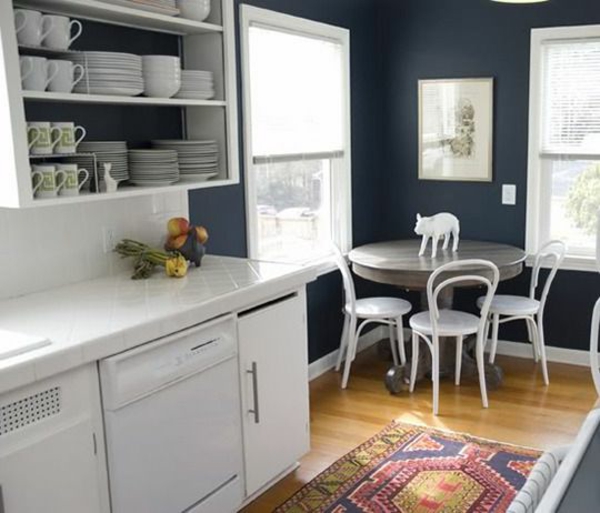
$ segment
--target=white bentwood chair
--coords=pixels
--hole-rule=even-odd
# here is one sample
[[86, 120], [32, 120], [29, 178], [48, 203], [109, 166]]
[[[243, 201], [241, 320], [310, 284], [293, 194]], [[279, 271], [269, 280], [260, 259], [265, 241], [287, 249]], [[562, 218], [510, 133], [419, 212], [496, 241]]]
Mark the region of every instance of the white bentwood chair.
[[[527, 323], [528, 335], [529, 340], [532, 344], [534, 360], [538, 363], [541, 359], [544, 384], [549, 385], [543, 323], [544, 310], [552, 283], [565, 256], [567, 246], [561, 241], [554, 240], [545, 244], [536, 256], [532, 272], [529, 297], [510, 295], [496, 295], [493, 300], [489, 311], [488, 324], [486, 328], [486, 344], [490, 322], [492, 327], [492, 344], [489, 359], [490, 363], [494, 363], [497, 350], [499, 325], [518, 320], [523, 320]], [[553, 263], [539, 300], [536, 299], [536, 293], [539, 283], [540, 270], [543, 263]], [[484, 301], [483, 297], [478, 299], [477, 304], [480, 308]]]
[[[341, 386], [344, 390], [347, 387], [351, 365], [356, 356], [358, 340], [363, 330], [367, 325], [375, 323], [388, 325], [392, 354], [395, 365], [406, 363], [403, 329], [403, 316], [411, 311], [412, 305], [407, 301], [399, 298], [383, 297], [366, 298], [357, 300], [352, 274], [344, 256], [335, 245], [332, 249], [335, 262], [341, 273], [343, 281], [345, 300], [343, 309], [344, 317], [344, 323], [336, 369], [336, 372], [340, 370], [342, 362], [345, 356], [345, 363]], [[358, 324], [359, 319], [363, 321]]]
[[600, 331], [600, 300], [599, 298], [594, 308], [592, 320], [590, 342], [590, 360], [593, 380], [598, 394], [600, 397], [600, 360], [598, 352], [598, 347]]
[[[413, 329], [412, 344], [412, 363], [410, 381], [410, 392], [414, 392], [419, 358], [419, 343], [421, 338], [432, 353], [433, 409], [434, 416], [439, 414], [439, 377], [440, 337], [455, 337], [457, 341], [456, 348], [456, 375], [455, 384], [459, 386], [464, 336], [477, 334], [476, 355], [483, 407], [488, 408], [488, 401], [485, 377], [484, 358], [484, 333], [488, 311], [499, 282], [499, 271], [496, 265], [489, 261], [473, 259], [448, 263], [438, 268], [429, 278], [427, 288], [429, 311], [419, 313], [411, 317], [409, 326]], [[481, 311], [481, 316], [454, 310], [438, 309], [438, 296], [443, 289], [465, 282], [484, 285], [488, 289]], [[447, 272], [454, 274], [459, 271], [473, 269], [491, 272], [492, 276], [491, 280], [480, 274], [461, 274], [452, 276], [435, 285], [441, 274]]]

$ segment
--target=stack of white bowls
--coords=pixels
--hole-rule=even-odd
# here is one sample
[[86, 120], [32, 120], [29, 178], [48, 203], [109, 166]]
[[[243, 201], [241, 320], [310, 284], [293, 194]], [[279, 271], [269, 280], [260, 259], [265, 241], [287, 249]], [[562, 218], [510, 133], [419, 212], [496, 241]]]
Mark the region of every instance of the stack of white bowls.
[[211, 9], [211, 0], [177, 0], [177, 6], [180, 11], [180, 17], [202, 22], [210, 15]]
[[159, 98], [172, 98], [180, 89], [182, 84], [181, 69], [181, 61], [179, 57], [156, 55], [142, 56], [144, 84], [144, 95], [148, 97]]

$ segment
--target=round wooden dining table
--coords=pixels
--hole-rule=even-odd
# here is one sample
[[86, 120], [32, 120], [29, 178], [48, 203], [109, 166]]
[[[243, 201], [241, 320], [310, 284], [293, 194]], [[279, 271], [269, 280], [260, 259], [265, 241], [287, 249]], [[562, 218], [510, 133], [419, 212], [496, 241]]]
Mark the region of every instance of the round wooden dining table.
[[[354, 273], [367, 280], [383, 284], [393, 285], [403, 289], [421, 292], [421, 310], [428, 310], [426, 287], [429, 277], [438, 267], [449, 262], [474, 259], [481, 259], [493, 262], [499, 268], [501, 281], [512, 279], [522, 273], [526, 256], [525, 251], [519, 248], [499, 243], [461, 240], [458, 251], [438, 249], [437, 257], [433, 260], [430, 247], [424, 256], [419, 256], [420, 240], [415, 239], [375, 243], [355, 248], [349, 255]], [[448, 376], [454, 374], [455, 342], [441, 340], [443, 348], [440, 352], [440, 374]], [[386, 378], [386, 383], [391, 392], [398, 392], [401, 388], [401, 383], [406, 381], [410, 368], [410, 362], [406, 367], [391, 369]], [[468, 348], [474, 345], [466, 343], [463, 355], [463, 377], [477, 377], [477, 365], [470, 355]], [[503, 377], [502, 371], [498, 366], [486, 364], [486, 378], [491, 389], [501, 386]], [[440, 308], [452, 308], [454, 297], [454, 287], [447, 287], [438, 298]], [[421, 351], [423, 360], [419, 366], [419, 378], [422, 379], [432, 369], [428, 351]], [[458, 274], [466, 272], [470, 274], [486, 275], [486, 270], [476, 268], [462, 268]], [[460, 287], [469, 287], [470, 283], [462, 283]], [[443, 279], [453, 276], [449, 273], [441, 278]]]

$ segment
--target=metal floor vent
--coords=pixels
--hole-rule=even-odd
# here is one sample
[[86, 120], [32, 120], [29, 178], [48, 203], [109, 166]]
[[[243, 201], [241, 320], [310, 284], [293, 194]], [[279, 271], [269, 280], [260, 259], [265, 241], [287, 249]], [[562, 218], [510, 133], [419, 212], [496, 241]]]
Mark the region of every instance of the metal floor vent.
[[61, 409], [60, 387], [55, 387], [11, 403], [0, 405], [0, 436], [13, 432], [52, 416], [60, 413]]

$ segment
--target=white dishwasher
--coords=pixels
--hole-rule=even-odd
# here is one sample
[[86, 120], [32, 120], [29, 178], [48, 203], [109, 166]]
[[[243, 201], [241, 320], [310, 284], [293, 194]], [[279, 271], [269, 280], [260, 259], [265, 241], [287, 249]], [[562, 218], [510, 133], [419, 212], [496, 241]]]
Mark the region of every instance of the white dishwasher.
[[243, 494], [241, 428], [237, 343], [234, 317], [227, 316], [104, 360], [100, 365], [112, 509], [112, 513], [229, 513], [237, 510], [241, 503]]

